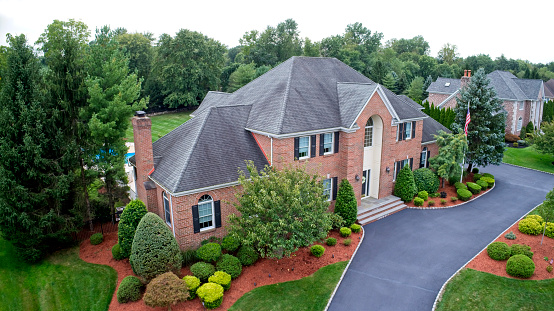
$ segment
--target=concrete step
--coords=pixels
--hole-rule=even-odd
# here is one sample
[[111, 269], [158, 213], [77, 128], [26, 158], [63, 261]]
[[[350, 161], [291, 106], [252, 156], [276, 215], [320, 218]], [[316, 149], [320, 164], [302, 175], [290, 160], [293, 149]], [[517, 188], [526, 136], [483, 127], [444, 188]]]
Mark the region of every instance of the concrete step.
[[364, 208], [358, 210], [358, 218], [363, 218], [390, 209], [402, 203], [400, 199], [395, 201], [382, 204], [374, 205]]
[[362, 226], [366, 224], [383, 218], [402, 210], [408, 207], [404, 204], [400, 203], [401, 204], [395, 204], [392, 208], [388, 208], [379, 212], [367, 214], [364, 214], [363, 217], [358, 216], [358, 221]]

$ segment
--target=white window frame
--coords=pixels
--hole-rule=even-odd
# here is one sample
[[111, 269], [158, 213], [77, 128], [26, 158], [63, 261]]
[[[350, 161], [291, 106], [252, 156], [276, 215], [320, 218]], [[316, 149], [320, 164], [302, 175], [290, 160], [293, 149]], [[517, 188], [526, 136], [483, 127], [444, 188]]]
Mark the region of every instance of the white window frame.
[[[370, 117], [366, 123], [364, 135], [364, 147], [372, 147], [373, 145], [373, 134], [374, 124], [372, 118], [371, 119]], [[369, 141], [369, 142], [366, 146], [366, 142]], [[368, 136], [368, 131], [370, 131], [369, 135]], [[371, 121], [371, 125], [367, 125], [370, 123]], [[369, 136], [369, 140], [368, 138]]]
[[421, 167], [426, 168], [427, 160], [427, 154], [428, 150], [427, 147], [424, 147], [421, 153], [421, 154], [425, 156], [421, 157], [423, 158], [423, 166]]
[[[394, 170], [393, 181], [395, 181], [399, 172], [399, 170], [397, 173], [397, 168], [396, 163], [399, 162], [403, 162], [402, 166], [401, 164], [401, 170], [404, 166], [408, 165], [409, 167], [410, 161], [408, 157], [407, 159], [399, 160], [400, 161], [395, 161], [393, 167], [394, 165]], [[410, 167], [411, 170], [414, 168]]]
[[[404, 132], [406, 133], [405, 140], [408, 140], [412, 138], [412, 123], [410, 122], [405, 122], [404, 125]], [[409, 126], [409, 131], [408, 128], [408, 124]]]
[[[331, 201], [332, 200], [333, 180], [332, 178], [327, 178], [329, 179], [324, 179], [322, 182], [324, 189], [323, 194], [325, 197], [327, 190], [328, 192], [328, 197], [327, 201]], [[329, 184], [328, 190], [326, 187], [325, 189], [325, 184], [328, 180], [328, 186]]]
[[521, 102], [518, 102], [520, 112], [522, 110], [524, 110], [524, 101], [520, 101]]
[[[333, 154], [334, 152], [334, 133], [325, 133], [323, 136], [324, 141], [323, 144], [324, 151], [324, 155]], [[328, 134], [331, 138], [331, 141], [326, 143], [325, 140], [326, 137], [328, 137]], [[330, 144], [330, 147], [328, 148], [325, 147], [326, 144]], [[325, 151], [325, 149], [329, 149], [329, 151]]]
[[[304, 137], [299, 137], [298, 144], [298, 154], [299, 160], [310, 158], [311, 144], [311, 137], [309, 136], [302, 136]], [[303, 139], [307, 139], [308, 142], [307, 147], [306, 156], [300, 156], [301, 153], [300, 149], [305, 147], [301, 147], [301, 142]]]
[[517, 123], [517, 131], [521, 131], [522, 127], [522, 117], [519, 117]]
[[[208, 230], [214, 228], [215, 228], [215, 215], [214, 202], [213, 198], [209, 195], [205, 194], [199, 199], [198, 204], [198, 223], [200, 230], [201, 231]], [[204, 208], [204, 205], [208, 205], [209, 204], [211, 208], [211, 220], [212, 224], [210, 226], [202, 227], [202, 226], [205, 222], [200, 221], [202, 217], [207, 217], [205, 216], [201, 216], [201, 208]]]
[[171, 212], [170, 201], [165, 191], [164, 190], [163, 195], [164, 214], [165, 222], [170, 226], [172, 226], [171, 217]]

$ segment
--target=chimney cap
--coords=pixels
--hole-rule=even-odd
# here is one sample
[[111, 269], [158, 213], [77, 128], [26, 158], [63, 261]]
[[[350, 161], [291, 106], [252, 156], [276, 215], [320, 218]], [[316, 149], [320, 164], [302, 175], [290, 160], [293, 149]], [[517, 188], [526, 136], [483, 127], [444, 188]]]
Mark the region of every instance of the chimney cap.
[[143, 111], [136, 111], [135, 115], [140, 118], [147, 116], [145, 115], [147, 114]]

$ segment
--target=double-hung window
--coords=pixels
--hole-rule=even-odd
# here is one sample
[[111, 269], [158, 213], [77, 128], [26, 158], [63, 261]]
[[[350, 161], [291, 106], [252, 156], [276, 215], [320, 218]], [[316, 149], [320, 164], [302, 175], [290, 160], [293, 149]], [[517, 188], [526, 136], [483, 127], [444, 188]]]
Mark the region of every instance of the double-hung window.
[[369, 118], [366, 124], [365, 128], [364, 147], [368, 147], [372, 146], [373, 134], [373, 126], [374, 126], [372, 118]]
[[333, 153], [333, 133], [325, 133], [327, 134], [323, 134], [323, 146], [324, 154], [329, 154]]
[[310, 137], [308, 136], [304, 136], [306, 137], [300, 137], [299, 139], [298, 154], [298, 158], [301, 159], [307, 158], [310, 157]]
[[170, 207], [170, 203], [168, 198], [165, 192], [163, 192], [163, 197], [164, 213], [164, 217], [167, 224], [171, 226], [171, 220]]
[[413, 122], [407, 122], [399, 123], [397, 129], [398, 127], [397, 134], [397, 140], [399, 141], [411, 139], [415, 138], [416, 126], [416, 121], [411, 121]]
[[519, 103], [519, 110], [524, 110], [524, 102], [522, 101], [520, 102]]
[[331, 201], [332, 199], [332, 178], [327, 178], [329, 179], [324, 179], [322, 183], [323, 183], [323, 189], [324, 189], [323, 193], [324, 197], [326, 197], [328, 201]]
[[203, 195], [200, 199], [198, 203], [199, 228], [202, 229], [210, 228], [214, 227], [214, 202], [211, 196], [207, 195]]

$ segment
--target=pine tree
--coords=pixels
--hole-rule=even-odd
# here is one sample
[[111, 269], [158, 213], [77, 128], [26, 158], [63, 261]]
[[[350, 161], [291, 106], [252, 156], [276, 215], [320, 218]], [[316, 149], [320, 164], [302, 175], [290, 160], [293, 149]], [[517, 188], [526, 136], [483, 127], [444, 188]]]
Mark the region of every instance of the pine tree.
[[467, 85], [460, 90], [460, 95], [457, 99], [457, 105], [455, 109], [456, 115], [454, 129], [454, 133], [463, 133], [468, 107], [468, 102], [471, 116], [471, 121], [468, 127], [468, 150], [466, 154], [466, 160], [469, 172], [475, 164], [483, 167], [491, 164], [498, 165], [502, 162], [503, 154], [505, 147], [504, 141], [505, 131], [505, 114], [502, 109], [502, 101], [496, 97], [496, 92], [493, 87], [489, 85], [490, 81], [487, 77], [483, 68], [480, 68], [475, 74]]
[[421, 101], [423, 98], [423, 88], [424, 82], [423, 78], [418, 76], [418, 77], [414, 78], [412, 81], [408, 90], [408, 96], [415, 101]]
[[424, 83], [423, 87], [424, 95], [423, 93], [424, 98], [426, 98], [428, 97], [428, 93], [427, 90], [433, 81], [432, 76], [430, 75], [428, 75]]
[[349, 226], [353, 224], [357, 219], [357, 201], [353, 189], [351, 185], [347, 179], [343, 179], [340, 184], [338, 189], [334, 212], [342, 217], [345, 222], [345, 226]]
[[396, 80], [391, 72], [389, 72], [384, 78], [382, 83], [386, 88], [395, 93], [396, 93], [397, 89], [396, 88]]

